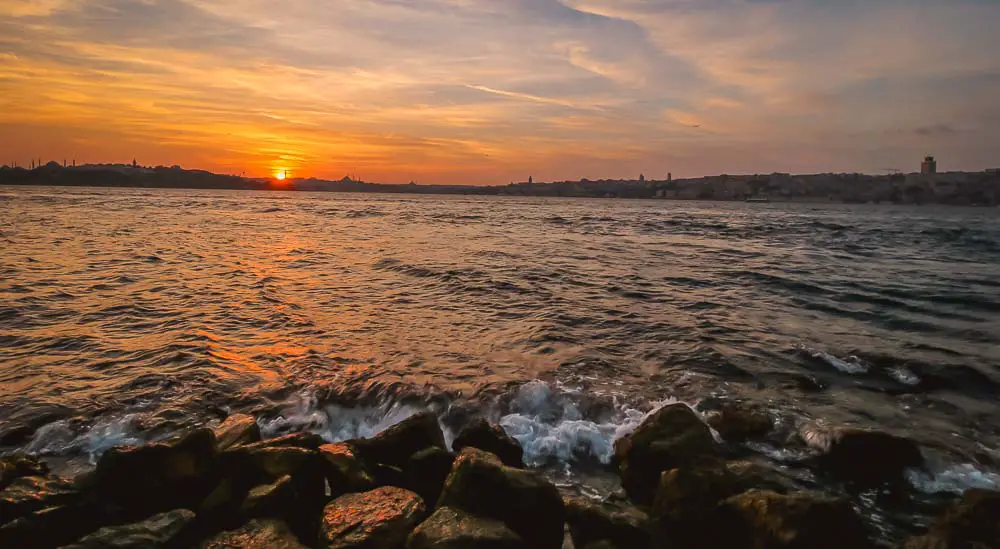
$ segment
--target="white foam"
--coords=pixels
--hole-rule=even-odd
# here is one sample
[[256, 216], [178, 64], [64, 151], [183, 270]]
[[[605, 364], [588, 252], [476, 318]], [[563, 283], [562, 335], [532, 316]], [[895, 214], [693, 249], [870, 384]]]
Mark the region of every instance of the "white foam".
[[940, 493], [944, 492], [957, 494], [961, 494], [968, 488], [980, 488], [994, 490], [1000, 490], [1000, 473], [982, 470], [971, 464], [959, 464], [949, 466], [939, 470], [930, 472], [914, 469], [907, 470], [905, 474], [908, 481], [917, 489], [926, 493]]
[[613, 455], [614, 441], [631, 432], [649, 415], [671, 401], [658, 402], [647, 412], [616, 405], [614, 415], [605, 421], [600, 422], [584, 418], [577, 404], [572, 397], [580, 393], [556, 391], [549, 385], [540, 381], [533, 381], [520, 386], [511, 403], [511, 412], [500, 419], [500, 426], [521, 444], [527, 465], [540, 466], [556, 461], [567, 464], [579, 461], [596, 460], [604, 464], [609, 463]]
[[908, 369], [902, 366], [888, 369], [887, 372], [893, 379], [903, 384], [913, 386], [920, 384], [921, 380], [918, 376]]
[[856, 374], [867, 373], [869, 369], [867, 365], [862, 362], [857, 356], [850, 356], [844, 359], [838, 358], [824, 351], [807, 349], [805, 350], [810, 353], [812, 357], [823, 360], [838, 370], [845, 373], [852, 374]]
[[62, 455], [70, 453], [85, 453], [91, 464], [95, 464], [100, 456], [109, 449], [119, 446], [136, 446], [146, 442], [139, 433], [140, 417], [134, 414], [105, 418], [95, 423], [81, 433], [74, 431], [69, 422], [65, 420], [50, 423], [38, 429], [23, 450], [30, 455]]

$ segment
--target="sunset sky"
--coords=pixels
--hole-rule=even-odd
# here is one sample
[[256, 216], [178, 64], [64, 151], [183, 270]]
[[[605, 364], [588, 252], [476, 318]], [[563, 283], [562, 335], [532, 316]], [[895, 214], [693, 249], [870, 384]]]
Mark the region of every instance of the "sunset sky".
[[722, 173], [917, 170], [923, 154], [936, 154], [943, 170], [975, 170], [1000, 166], [1000, 0], [0, 0], [0, 164], [33, 158], [168, 164], [264, 177], [286, 169], [289, 176], [339, 178], [348, 173], [380, 182], [473, 183], [614, 177], [695, 176]]

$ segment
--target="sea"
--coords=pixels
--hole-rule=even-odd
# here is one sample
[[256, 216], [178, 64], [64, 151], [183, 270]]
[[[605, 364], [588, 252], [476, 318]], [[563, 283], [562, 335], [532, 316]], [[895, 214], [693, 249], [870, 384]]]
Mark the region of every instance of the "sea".
[[858, 426], [906, 436], [920, 443], [929, 465], [906, 476], [925, 503], [888, 511], [877, 494], [853, 494], [858, 509], [891, 541], [927, 523], [935, 502], [950, 501], [968, 487], [1000, 488], [1000, 209], [958, 207], [398, 195], [88, 188], [0, 187], [0, 449], [38, 454], [66, 471], [86, 470], [110, 447], [158, 441], [237, 412], [254, 415], [266, 436], [311, 430], [331, 441], [370, 436], [423, 409], [436, 412], [449, 439], [473, 416], [495, 420], [523, 444], [528, 464], [596, 498], [616, 490], [608, 470], [615, 439], [633, 430], [652, 409], [678, 401], [705, 412], [728, 402], [746, 402], [769, 409], [776, 419], [772, 437], [744, 445], [745, 454], [821, 490], [838, 489], [795, 465], [812, 451], [795, 434], [813, 426]]

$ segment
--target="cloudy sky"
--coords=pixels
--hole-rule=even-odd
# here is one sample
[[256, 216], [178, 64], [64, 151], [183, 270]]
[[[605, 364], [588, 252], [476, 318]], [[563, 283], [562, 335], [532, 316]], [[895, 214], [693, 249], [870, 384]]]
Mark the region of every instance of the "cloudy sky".
[[349, 173], [384, 182], [503, 183], [533, 175], [537, 180], [619, 177], [693, 176], [722, 173], [917, 170], [923, 154], [936, 154], [944, 170], [1000, 168], [1000, 0], [0, 0], [0, 155], [0, 164], [33, 158], [173, 164], [262, 177], [286, 168], [292, 176], [340, 177]]

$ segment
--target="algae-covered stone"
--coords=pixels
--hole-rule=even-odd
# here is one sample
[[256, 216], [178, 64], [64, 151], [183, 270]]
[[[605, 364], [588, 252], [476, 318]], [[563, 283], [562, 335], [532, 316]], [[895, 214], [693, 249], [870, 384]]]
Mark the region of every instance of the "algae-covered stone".
[[709, 428], [694, 411], [684, 404], [673, 404], [664, 407], [652, 414], [632, 433], [617, 440], [614, 446], [615, 459], [618, 465], [623, 486], [632, 500], [643, 505], [652, 504], [661, 473], [671, 469], [694, 465], [715, 455], [714, 442]]
[[1000, 492], [982, 489], [968, 489], [964, 494], [962, 500], [944, 513], [935, 523], [926, 535], [912, 538], [902, 545], [901, 549], [991, 549], [1000, 548]]
[[485, 419], [480, 418], [473, 421], [461, 431], [454, 441], [452, 447], [457, 453], [466, 447], [474, 447], [494, 454], [506, 465], [514, 467], [523, 467], [523, 450], [520, 444], [508, 434], [502, 427], [488, 423]]
[[[721, 506], [733, 519], [740, 521], [731, 527], [734, 532], [742, 531], [742, 535], [737, 538], [747, 547], [755, 549], [834, 549], [853, 548], [864, 549], [873, 547], [862, 522], [847, 500], [802, 493], [788, 496], [766, 491], [752, 490], [725, 500]], [[726, 522], [719, 522], [719, 528], [727, 527]]]
[[306, 546], [301, 544], [285, 523], [279, 520], [272, 520], [255, 519], [237, 529], [220, 533], [202, 542], [199, 549], [306, 549]]
[[565, 513], [562, 499], [554, 485], [537, 473], [503, 465], [496, 456], [474, 448], [465, 448], [458, 456], [445, 484], [438, 505], [452, 507], [476, 515], [500, 520], [523, 539], [527, 547], [535, 549], [558, 549], [562, 545], [564, 529]]
[[138, 523], [106, 527], [84, 537], [63, 549], [152, 549], [178, 546], [185, 528], [195, 519], [195, 514], [188, 510], [180, 509], [156, 515]]
[[323, 509], [322, 524], [320, 532], [320, 545], [328, 549], [394, 549], [402, 544], [424, 516], [426, 509], [423, 501], [417, 494], [398, 487], [382, 487], [366, 492], [343, 495], [330, 503]]
[[649, 517], [642, 511], [629, 505], [596, 502], [582, 497], [565, 496], [563, 500], [566, 511], [566, 519], [575, 547], [584, 547], [602, 540], [607, 540], [621, 547], [648, 547], [650, 542]]
[[411, 533], [407, 541], [406, 549], [519, 549], [525, 546], [523, 541], [501, 521], [477, 516], [449, 507], [440, 507]]

